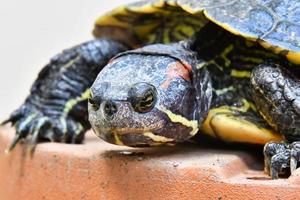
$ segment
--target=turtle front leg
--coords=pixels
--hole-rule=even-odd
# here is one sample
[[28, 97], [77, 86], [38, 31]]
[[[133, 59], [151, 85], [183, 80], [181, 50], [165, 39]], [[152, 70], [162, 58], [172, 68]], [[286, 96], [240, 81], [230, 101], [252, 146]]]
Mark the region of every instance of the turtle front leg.
[[3, 124], [10, 122], [16, 127], [16, 135], [8, 149], [10, 152], [21, 139], [26, 138], [28, 142], [28, 147], [32, 150], [40, 140], [47, 140], [59, 142], [74, 143], [79, 143], [83, 140], [85, 131], [91, 126], [88, 121], [87, 104], [87, 100], [89, 96], [89, 88], [102, 68], [106, 65], [109, 59], [120, 52], [127, 50], [128, 48], [117, 42], [106, 39], [95, 39], [64, 51], [51, 59], [50, 63], [45, 66], [39, 74], [31, 89], [30, 94], [26, 99], [23, 105], [11, 114], [10, 118], [3, 122]]
[[280, 174], [284, 173], [284, 169], [290, 167], [291, 152], [289, 146], [286, 142], [268, 142], [264, 147], [264, 168], [266, 173], [270, 175], [273, 179], [277, 179], [279, 174]]
[[260, 113], [269, 124], [272, 127], [277, 131], [285, 136], [286, 141], [280, 142], [270, 142], [266, 144], [264, 148], [265, 164], [265, 171], [270, 174], [273, 179], [278, 178], [278, 174], [283, 173], [284, 169], [290, 168], [291, 174], [297, 167], [297, 165], [300, 160], [300, 86], [299, 77], [297, 77], [297, 72], [293, 73], [289, 70], [287, 70], [288, 66], [283, 66], [271, 62], [267, 62], [258, 66], [253, 70], [251, 78], [251, 87], [252, 85], [253, 98]]

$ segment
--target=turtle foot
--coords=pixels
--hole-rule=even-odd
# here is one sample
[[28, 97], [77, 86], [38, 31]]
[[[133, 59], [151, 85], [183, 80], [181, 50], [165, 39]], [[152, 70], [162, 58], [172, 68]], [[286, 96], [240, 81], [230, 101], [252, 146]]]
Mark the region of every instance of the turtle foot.
[[10, 118], [1, 123], [4, 124], [11, 122], [16, 130], [16, 134], [13, 140], [9, 146], [6, 150], [7, 153], [13, 150], [16, 145], [21, 141], [25, 141], [28, 149], [32, 154], [38, 142], [43, 141], [49, 141], [71, 143], [81, 143], [83, 139], [86, 128], [79, 122], [74, 119], [70, 116], [57, 115], [57, 114], [53, 113], [53, 115], [45, 114], [35, 107], [31, 105], [25, 103], [21, 107], [11, 114]]
[[272, 179], [278, 179], [280, 174], [285, 174], [287, 173], [287, 169], [290, 169], [290, 173], [293, 174], [293, 173], [298, 167], [298, 163], [300, 160], [300, 141], [297, 141], [290, 144], [285, 142], [270, 142], [265, 145], [264, 149], [265, 171], [267, 173], [271, 176]]

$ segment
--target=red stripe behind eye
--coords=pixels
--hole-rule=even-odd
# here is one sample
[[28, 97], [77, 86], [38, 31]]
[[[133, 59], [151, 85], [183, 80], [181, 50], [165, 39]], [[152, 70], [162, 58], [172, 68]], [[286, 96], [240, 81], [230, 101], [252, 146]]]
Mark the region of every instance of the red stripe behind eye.
[[187, 81], [191, 81], [190, 73], [191, 69], [191, 67], [188, 63], [184, 63], [184, 66], [181, 62], [177, 61], [170, 64], [169, 65], [167, 70], [166, 75], [165, 81], [161, 84], [161, 88], [166, 89], [168, 88], [171, 82], [174, 78], [182, 78]]

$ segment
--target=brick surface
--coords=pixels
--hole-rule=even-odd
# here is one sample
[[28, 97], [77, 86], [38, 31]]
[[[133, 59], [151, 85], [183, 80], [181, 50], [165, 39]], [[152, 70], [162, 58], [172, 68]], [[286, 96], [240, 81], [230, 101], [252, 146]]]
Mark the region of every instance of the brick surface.
[[295, 174], [288, 178], [282, 178], [278, 180], [270, 180], [268, 176], [263, 173], [261, 154], [261, 148], [252, 149], [248, 151], [247, 148], [231, 148], [227, 146], [221, 146], [215, 143], [199, 145], [186, 144], [173, 147], [166, 147], [142, 149], [135, 149], [107, 144], [88, 132], [84, 145], [73, 145], [53, 143], [44, 143], [38, 145], [33, 156], [28, 153], [23, 145], [18, 145], [15, 150], [8, 155], [4, 154], [4, 150], [8, 145], [14, 134], [14, 130], [8, 127], [0, 128], [0, 178], [0, 199], [8, 200], [21, 199], [120, 199], [299, 199], [300, 193], [300, 170], [296, 170]]

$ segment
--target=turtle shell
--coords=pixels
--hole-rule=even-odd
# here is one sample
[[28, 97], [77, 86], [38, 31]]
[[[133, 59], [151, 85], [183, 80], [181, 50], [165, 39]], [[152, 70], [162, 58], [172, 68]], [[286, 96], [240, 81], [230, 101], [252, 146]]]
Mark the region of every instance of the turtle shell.
[[132, 46], [136, 47], [151, 43], [168, 43], [186, 39], [190, 37], [204, 26], [207, 22], [212, 21], [226, 30], [236, 35], [242, 36], [251, 41], [257, 41], [265, 48], [277, 54], [284, 55], [290, 61], [296, 64], [300, 64], [300, 1], [296, 0], [213, 0], [146, 0], [121, 6], [102, 16], [96, 20], [95, 27], [93, 32], [96, 37], [105, 36], [127, 43]]

